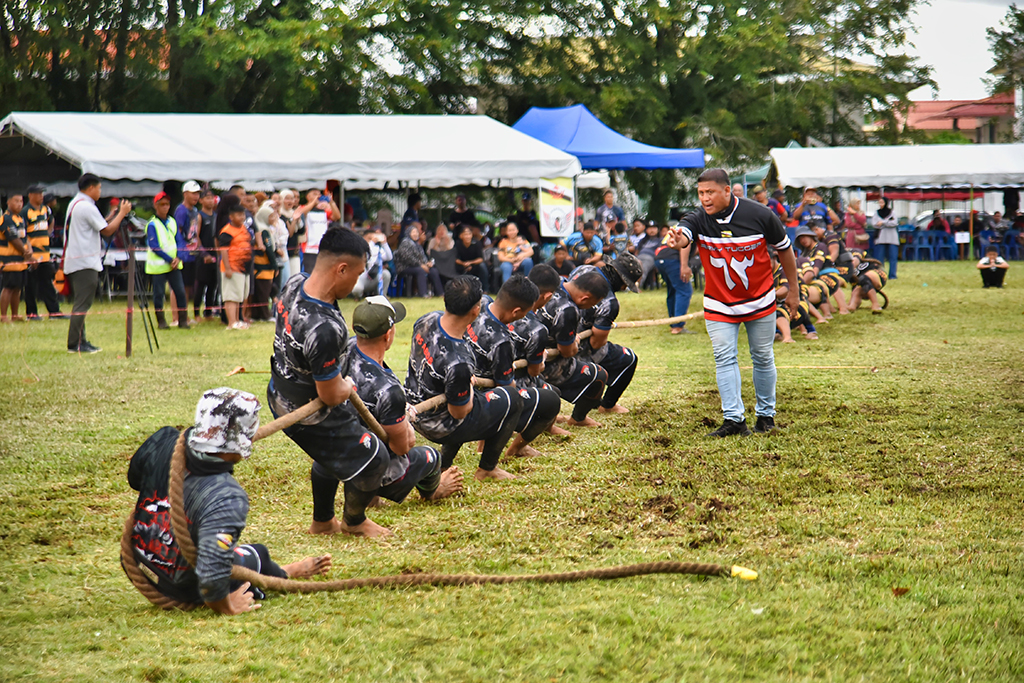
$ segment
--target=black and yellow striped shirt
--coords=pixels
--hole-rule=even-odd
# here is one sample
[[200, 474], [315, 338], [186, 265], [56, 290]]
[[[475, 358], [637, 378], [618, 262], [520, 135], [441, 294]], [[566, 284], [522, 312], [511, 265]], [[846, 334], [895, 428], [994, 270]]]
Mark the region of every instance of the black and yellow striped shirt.
[[51, 214], [51, 210], [46, 204], [38, 209], [27, 203], [21, 214], [24, 220], [28, 239], [32, 246], [34, 255], [38, 261], [50, 261], [50, 239], [49, 222]]
[[24, 245], [26, 241], [26, 233], [24, 221], [20, 215], [12, 214], [8, 211], [3, 213], [0, 223], [0, 270], [8, 272], [26, 271], [27, 265], [24, 260], [24, 255], [15, 248], [13, 241], [18, 239]]

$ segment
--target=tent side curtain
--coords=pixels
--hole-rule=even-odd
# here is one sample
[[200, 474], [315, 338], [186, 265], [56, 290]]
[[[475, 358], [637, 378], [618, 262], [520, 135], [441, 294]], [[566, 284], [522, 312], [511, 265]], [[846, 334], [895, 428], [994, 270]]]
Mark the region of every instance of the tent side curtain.
[[[39, 146], [39, 158], [57, 158], [108, 180], [220, 180], [242, 183], [269, 182], [278, 185], [318, 185], [329, 179], [454, 185], [487, 184], [495, 178], [572, 177], [582, 172], [577, 158], [485, 116], [246, 115], [210, 114], [15, 113], [0, 121], [3, 136], [19, 136]], [[298, 144], [272, 145], [252, 143], [282, 130], [297, 131], [304, 142]], [[35, 182], [47, 182], [49, 178], [34, 178]], [[0, 156], [0, 165], [11, 163]]]
[[980, 186], [1005, 187], [1024, 187], [1024, 144], [1004, 144], [1000, 145], [939, 145], [772, 149], [771, 154], [781, 183], [787, 186], [806, 187], [907, 187], [924, 188]]
[[615, 131], [602, 122], [583, 105], [579, 104], [569, 107], [552, 109], [533, 107], [512, 127], [517, 130], [571, 154], [579, 159], [583, 169], [651, 169], [674, 168], [701, 168], [705, 165], [703, 149], [676, 149], [651, 146], [631, 139]]

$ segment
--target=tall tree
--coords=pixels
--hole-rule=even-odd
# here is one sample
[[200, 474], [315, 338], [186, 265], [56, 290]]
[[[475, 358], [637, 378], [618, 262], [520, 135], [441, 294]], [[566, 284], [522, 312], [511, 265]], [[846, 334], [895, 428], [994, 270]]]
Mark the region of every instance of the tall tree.
[[1024, 87], [1024, 10], [1013, 3], [1002, 22], [1001, 29], [993, 28], [987, 29], [987, 37], [995, 63], [995, 77], [987, 81], [991, 93], [1010, 91]]

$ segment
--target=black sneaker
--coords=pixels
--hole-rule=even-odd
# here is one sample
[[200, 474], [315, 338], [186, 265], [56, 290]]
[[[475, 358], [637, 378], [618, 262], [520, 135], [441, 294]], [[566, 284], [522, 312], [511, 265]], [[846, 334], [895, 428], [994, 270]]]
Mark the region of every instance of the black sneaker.
[[749, 436], [751, 433], [745, 420], [739, 422], [725, 419], [721, 427], [707, 434], [708, 437], [722, 438], [735, 435]]
[[773, 417], [765, 416], [757, 416], [754, 432], [759, 433], [768, 433], [779, 428], [775, 424]]
[[102, 351], [102, 349], [94, 346], [87, 341], [83, 341], [76, 347], [68, 347], [68, 353], [94, 354]]
[[36, 322], [43, 321], [42, 317], [37, 314], [33, 314], [35, 315], [27, 315], [26, 317], [28, 321]]

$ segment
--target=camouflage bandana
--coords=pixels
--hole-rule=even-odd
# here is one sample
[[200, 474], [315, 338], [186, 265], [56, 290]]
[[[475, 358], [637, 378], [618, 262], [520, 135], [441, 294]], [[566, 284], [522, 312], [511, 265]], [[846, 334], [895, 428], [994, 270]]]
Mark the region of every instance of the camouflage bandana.
[[195, 425], [188, 438], [188, 445], [200, 459], [221, 460], [216, 455], [205, 459], [203, 454], [236, 453], [247, 459], [250, 455], [252, 448], [252, 440], [258, 428], [260, 404], [257, 398], [253, 394], [226, 387], [206, 391], [198, 403], [195, 416]]

